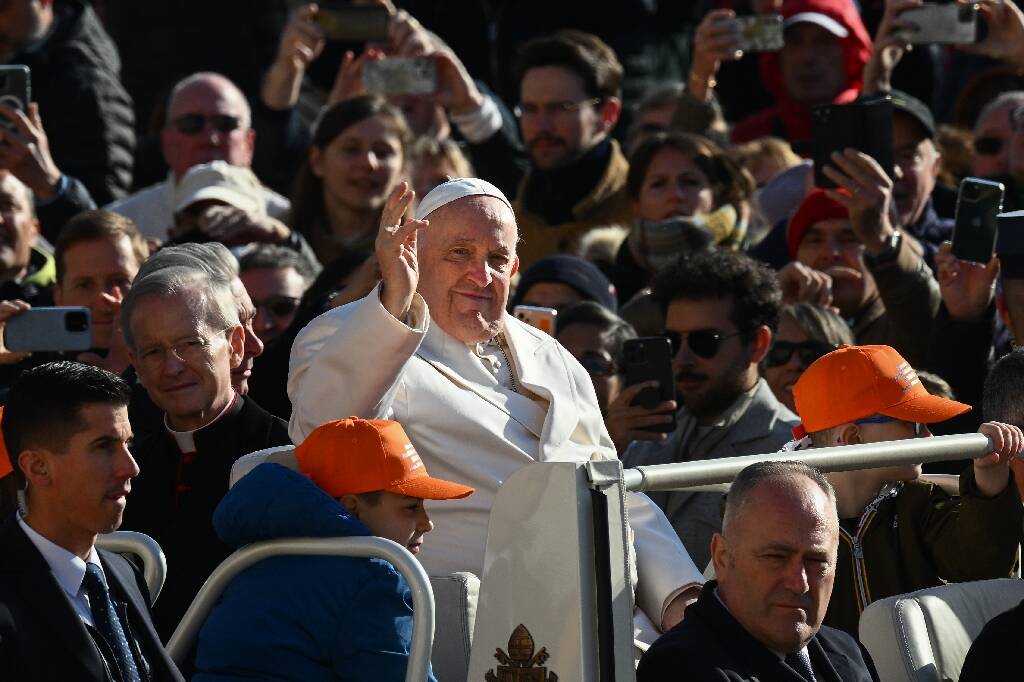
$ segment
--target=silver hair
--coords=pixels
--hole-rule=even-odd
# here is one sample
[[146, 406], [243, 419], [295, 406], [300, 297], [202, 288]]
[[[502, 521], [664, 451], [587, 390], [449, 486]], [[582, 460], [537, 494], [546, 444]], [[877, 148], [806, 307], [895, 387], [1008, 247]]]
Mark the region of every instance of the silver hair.
[[197, 72], [185, 77], [174, 85], [168, 98], [168, 112], [172, 111], [174, 101], [183, 90], [196, 83], [205, 81], [223, 86], [225, 90], [232, 93], [242, 105], [242, 115], [240, 123], [243, 130], [247, 130], [251, 127], [252, 117], [251, 108], [245, 96], [235, 83], [225, 76], [215, 72]]
[[1024, 91], [1020, 90], [1014, 90], [1001, 93], [982, 108], [976, 118], [974, 124], [974, 128], [986, 117], [998, 108], [1006, 104], [1020, 105], [1024, 103]]
[[210, 276], [207, 272], [186, 266], [171, 266], [152, 271], [145, 276], [136, 278], [121, 304], [121, 325], [127, 346], [134, 351], [137, 347], [131, 324], [138, 303], [147, 298], [167, 298], [183, 294], [197, 313], [197, 317], [210, 331], [225, 330], [239, 325], [238, 309], [229, 283]]
[[723, 533], [734, 522], [740, 510], [748, 500], [751, 494], [760, 486], [766, 482], [802, 476], [812, 481], [830, 500], [834, 509], [836, 500], [834, 489], [829, 481], [820, 471], [801, 462], [791, 461], [773, 461], [754, 464], [743, 469], [730, 486], [726, 499], [723, 517]]
[[181, 267], [204, 272], [215, 280], [229, 283], [239, 276], [239, 265], [237, 260], [227, 247], [218, 242], [196, 243], [191, 242], [162, 248], [147, 259], [142, 265], [136, 277], [141, 278], [159, 270], [171, 267]]

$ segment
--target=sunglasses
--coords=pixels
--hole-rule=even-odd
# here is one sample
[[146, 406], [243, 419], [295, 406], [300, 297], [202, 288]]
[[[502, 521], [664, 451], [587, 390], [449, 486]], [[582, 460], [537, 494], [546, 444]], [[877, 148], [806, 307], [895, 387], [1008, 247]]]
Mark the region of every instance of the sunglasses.
[[775, 367], [787, 365], [795, 353], [803, 365], [808, 366], [824, 355], [836, 349], [837, 345], [811, 340], [813, 341], [796, 342], [776, 341], [768, 352], [765, 361], [766, 367]]
[[999, 154], [1003, 149], [1005, 142], [1002, 138], [990, 136], [978, 138], [974, 140], [974, 147], [975, 153], [979, 155], [990, 156]]
[[[856, 420], [854, 424], [878, 424], [904, 421], [895, 418], [882, 415]], [[926, 424], [914, 422], [914, 423], [906, 422], [912, 424], [913, 428], [914, 437], [919, 438], [924, 436], [927, 428]]]
[[253, 305], [258, 309], [265, 309], [271, 316], [281, 318], [294, 314], [300, 303], [300, 298], [289, 297], [280, 295], [272, 295], [261, 301], [253, 300]]
[[208, 123], [215, 130], [222, 133], [231, 133], [240, 127], [240, 117], [222, 114], [216, 114], [209, 116], [198, 113], [188, 113], [171, 120], [172, 126], [180, 133], [187, 135], [195, 135], [201, 133]]
[[723, 341], [734, 336], [739, 336], [740, 332], [725, 334], [713, 329], [704, 329], [682, 333], [670, 330], [663, 331], [663, 336], [669, 340], [672, 346], [673, 357], [680, 351], [684, 340], [690, 351], [700, 358], [711, 359], [717, 354]]
[[592, 376], [605, 377], [617, 374], [619, 370], [618, 366], [615, 362], [605, 355], [595, 351], [586, 351], [579, 356], [578, 360], [585, 370]]

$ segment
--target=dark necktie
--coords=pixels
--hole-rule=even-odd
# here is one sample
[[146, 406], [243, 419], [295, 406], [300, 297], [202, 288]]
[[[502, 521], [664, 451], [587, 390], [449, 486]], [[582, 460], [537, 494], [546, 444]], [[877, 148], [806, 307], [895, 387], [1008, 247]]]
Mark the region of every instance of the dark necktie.
[[139, 682], [140, 678], [136, 664], [127, 640], [124, 628], [118, 617], [102, 571], [96, 564], [88, 561], [84, 583], [89, 600], [95, 627], [110, 646], [124, 682]]
[[799, 674], [802, 678], [808, 682], [815, 682], [815, 680], [808, 653], [805, 648], [799, 651], [787, 654], [784, 661]]

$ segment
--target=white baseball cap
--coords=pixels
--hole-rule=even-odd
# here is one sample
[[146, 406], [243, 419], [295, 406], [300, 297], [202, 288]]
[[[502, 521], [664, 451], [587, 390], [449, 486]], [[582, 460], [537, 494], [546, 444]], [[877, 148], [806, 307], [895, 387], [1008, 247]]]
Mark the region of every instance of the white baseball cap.
[[415, 219], [422, 220], [438, 209], [459, 199], [472, 196], [489, 196], [500, 200], [512, 210], [512, 205], [505, 195], [494, 185], [484, 180], [476, 178], [457, 178], [448, 180], [434, 188], [423, 197], [415, 213]]
[[797, 23], [810, 23], [818, 25], [840, 39], [846, 38], [849, 34], [849, 30], [834, 19], [825, 14], [818, 12], [801, 12], [786, 18], [783, 25], [787, 28]]
[[266, 206], [262, 186], [253, 172], [248, 168], [235, 166], [220, 160], [194, 166], [188, 170], [175, 187], [175, 214], [200, 201], [213, 200], [225, 203], [242, 210], [259, 215], [266, 215]]

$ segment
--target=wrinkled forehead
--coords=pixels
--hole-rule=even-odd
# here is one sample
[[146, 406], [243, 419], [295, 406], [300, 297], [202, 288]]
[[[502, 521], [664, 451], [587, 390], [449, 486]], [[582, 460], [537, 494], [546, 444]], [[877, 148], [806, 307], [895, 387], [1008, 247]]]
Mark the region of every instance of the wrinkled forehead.
[[483, 195], [475, 195], [458, 199], [435, 210], [425, 217], [430, 223], [425, 232], [429, 241], [438, 238], [479, 238], [488, 236], [501, 242], [513, 251], [518, 238], [518, 229], [514, 213], [505, 202], [495, 197]]
[[0, 170], [0, 198], [6, 201], [10, 201], [20, 207], [28, 207], [30, 200], [30, 196], [28, 188], [16, 177], [6, 170]]
[[239, 116], [247, 125], [251, 119], [248, 104], [239, 90], [229, 81], [211, 78], [203, 78], [190, 83], [174, 94], [168, 109], [168, 119], [188, 113], [218, 113]]

